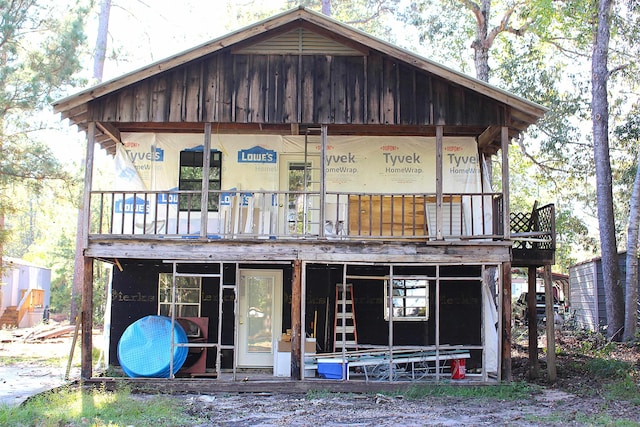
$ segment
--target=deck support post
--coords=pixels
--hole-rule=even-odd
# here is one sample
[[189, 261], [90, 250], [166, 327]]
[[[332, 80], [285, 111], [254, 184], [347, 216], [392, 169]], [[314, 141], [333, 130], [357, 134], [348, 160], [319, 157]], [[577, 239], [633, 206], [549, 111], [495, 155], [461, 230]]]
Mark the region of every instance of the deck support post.
[[443, 240], [443, 213], [442, 209], [443, 195], [443, 141], [444, 127], [440, 125], [436, 127], [436, 228], [436, 240]]
[[544, 272], [545, 301], [546, 319], [547, 351], [547, 362], [548, 378], [550, 382], [555, 382], [557, 378], [555, 344], [555, 326], [554, 309], [555, 301], [553, 295], [553, 285], [551, 265], [544, 265]]
[[509, 178], [509, 160], [508, 156], [509, 150], [509, 128], [503, 125], [501, 133], [502, 166], [502, 182], [503, 204], [503, 235], [505, 240], [511, 240], [510, 219], [510, 209], [509, 205], [510, 201]]
[[511, 289], [512, 283], [511, 276], [511, 270], [512, 266], [510, 262], [506, 262], [502, 264], [502, 304], [503, 306], [502, 313], [502, 374], [501, 379], [506, 382], [512, 382], [511, 346], [512, 341], [511, 326], [511, 319], [512, 315], [511, 302]]
[[81, 337], [81, 379], [92, 379], [92, 352], [93, 306], [92, 302], [93, 298], [93, 258], [89, 257], [83, 257], [84, 261], [83, 287], [81, 307], [81, 324], [82, 328]]
[[[82, 339], [81, 342], [81, 378], [88, 379], [92, 377], [92, 353], [93, 305], [93, 258], [84, 256], [83, 259], [84, 270], [83, 275], [83, 284], [81, 304]], [[90, 227], [90, 207], [93, 170], [96, 125], [95, 122], [89, 122], [87, 130], [87, 142], [83, 200], [82, 227], [80, 231], [82, 234], [81, 239], [83, 252], [88, 246], [88, 238]]]
[[538, 347], [537, 319], [536, 296], [536, 266], [528, 266], [528, 282], [527, 305], [528, 340], [529, 373], [529, 378], [532, 379], [538, 378], [539, 374]]
[[292, 379], [301, 380], [301, 368], [302, 364], [301, 349], [301, 345], [303, 341], [301, 323], [301, 305], [302, 301], [301, 294], [302, 289], [301, 272], [301, 265], [302, 263], [300, 259], [295, 259], [293, 263], [292, 288], [291, 315], [292, 330], [291, 355], [291, 375]]
[[207, 227], [208, 225], [208, 213], [209, 187], [210, 168], [211, 146], [211, 123], [207, 122], [205, 125], [205, 129], [203, 145], [203, 169], [202, 186], [201, 199], [200, 238], [206, 238], [208, 233]]

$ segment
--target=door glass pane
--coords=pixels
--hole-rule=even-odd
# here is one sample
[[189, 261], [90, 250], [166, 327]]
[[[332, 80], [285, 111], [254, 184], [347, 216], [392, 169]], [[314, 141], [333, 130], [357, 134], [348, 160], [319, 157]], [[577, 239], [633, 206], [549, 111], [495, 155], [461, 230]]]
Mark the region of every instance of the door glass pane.
[[246, 288], [247, 296], [247, 313], [245, 313], [248, 324], [247, 333], [248, 353], [271, 353], [272, 349], [272, 319], [274, 283], [272, 278], [264, 277], [247, 277], [247, 284]]

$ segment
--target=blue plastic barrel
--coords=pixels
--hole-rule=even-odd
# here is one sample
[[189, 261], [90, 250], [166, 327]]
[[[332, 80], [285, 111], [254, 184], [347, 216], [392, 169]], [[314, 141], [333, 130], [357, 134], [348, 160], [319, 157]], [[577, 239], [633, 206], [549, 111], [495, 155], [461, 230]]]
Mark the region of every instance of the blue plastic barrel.
[[[171, 341], [171, 318], [163, 316], [147, 316], [131, 324], [124, 332], [118, 343], [118, 359], [124, 372], [130, 377], [168, 378], [170, 373]], [[188, 348], [174, 346], [173, 374], [175, 374], [183, 365], [188, 354]], [[174, 344], [180, 344], [189, 342], [187, 336], [183, 328], [178, 322], [174, 322]]]

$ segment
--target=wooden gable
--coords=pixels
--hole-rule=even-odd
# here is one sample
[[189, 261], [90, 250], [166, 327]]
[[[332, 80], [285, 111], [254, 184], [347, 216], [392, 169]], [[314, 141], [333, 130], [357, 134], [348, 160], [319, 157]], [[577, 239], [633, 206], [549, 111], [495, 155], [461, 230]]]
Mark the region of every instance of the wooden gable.
[[118, 132], [147, 130], [181, 132], [201, 131], [206, 122], [216, 123], [218, 128], [239, 132], [291, 132], [291, 126], [329, 124], [339, 133], [404, 134], [434, 135], [436, 125], [444, 126], [445, 134], [477, 136], [482, 149], [493, 152], [499, 145], [499, 128], [509, 126], [511, 136], [515, 136], [543, 115], [544, 108], [366, 35], [306, 9], [296, 9], [130, 74], [57, 102], [54, 107], [83, 130], [91, 120], [100, 124], [98, 139], [109, 151], [118, 138]]

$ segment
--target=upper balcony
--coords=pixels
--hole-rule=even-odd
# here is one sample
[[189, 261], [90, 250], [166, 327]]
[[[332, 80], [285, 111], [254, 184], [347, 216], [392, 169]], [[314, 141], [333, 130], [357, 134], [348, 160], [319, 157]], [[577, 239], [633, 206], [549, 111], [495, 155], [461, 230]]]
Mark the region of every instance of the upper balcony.
[[536, 207], [529, 213], [511, 213], [508, 230], [505, 234], [502, 193], [461, 193], [443, 194], [440, 199], [436, 193], [407, 194], [334, 192], [323, 193], [302, 191], [248, 191], [211, 190], [205, 193], [194, 191], [175, 190], [137, 192], [115, 191], [92, 191], [90, 238], [113, 239], [131, 238], [150, 239], [250, 240], [257, 239], [285, 240], [338, 240], [421, 241], [435, 244], [444, 241], [474, 242], [478, 243], [500, 240], [513, 240], [514, 260], [525, 261], [534, 252], [546, 259], [555, 249], [554, 205]]

